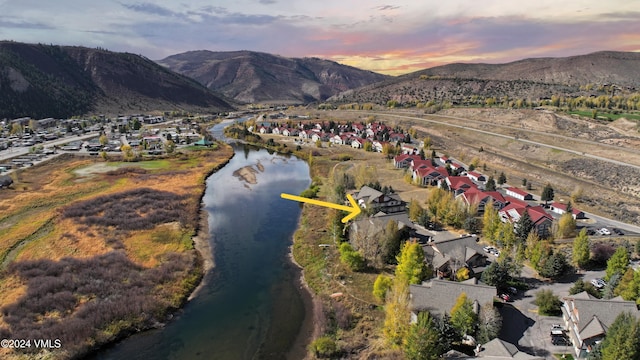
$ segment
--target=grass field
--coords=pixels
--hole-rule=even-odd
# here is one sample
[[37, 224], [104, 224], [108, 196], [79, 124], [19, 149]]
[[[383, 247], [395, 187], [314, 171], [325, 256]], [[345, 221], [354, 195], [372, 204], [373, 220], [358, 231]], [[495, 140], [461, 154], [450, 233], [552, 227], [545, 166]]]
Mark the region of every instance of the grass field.
[[[228, 161], [234, 152], [227, 144], [216, 149], [178, 153], [169, 158], [131, 163], [112, 162], [63, 156], [43, 164], [15, 172], [13, 188], [0, 190], [0, 338], [60, 338], [66, 346], [46, 356], [53, 358], [65, 358], [88, 352], [96, 345], [111, 341], [124, 332], [147, 327], [164, 320], [166, 313], [180, 306], [198, 282], [201, 275], [201, 261], [193, 246], [192, 239], [199, 225], [200, 200], [206, 175]], [[22, 359], [41, 358], [46, 354], [33, 351], [25, 354], [0, 348], [0, 359]]]

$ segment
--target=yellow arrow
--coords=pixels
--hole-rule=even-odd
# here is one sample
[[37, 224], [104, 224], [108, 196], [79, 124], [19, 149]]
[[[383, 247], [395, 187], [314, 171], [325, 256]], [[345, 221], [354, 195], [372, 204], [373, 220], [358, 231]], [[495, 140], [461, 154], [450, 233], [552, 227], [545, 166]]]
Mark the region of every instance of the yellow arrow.
[[346, 211], [350, 213], [341, 220], [344, 224], [361, 213], [361, 209], [351, 195], [347, 194], [347, 198], [352, 206], [341, 205], [333, 203], [292, 195], [284, 193], [281, 193], [281, 197], [285, 199], [317, 205], [331, 208]]

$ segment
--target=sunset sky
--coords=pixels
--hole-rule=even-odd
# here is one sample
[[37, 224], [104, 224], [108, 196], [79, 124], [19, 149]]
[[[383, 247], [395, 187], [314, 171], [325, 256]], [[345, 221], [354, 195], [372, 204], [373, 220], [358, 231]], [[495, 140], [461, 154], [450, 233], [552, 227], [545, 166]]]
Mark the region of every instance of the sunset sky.
[[252, 50], [292, 57], [314, 56], [382, 73], [395, 75], [453, 62], [477, 62], [500, 63], [531, 57], [579, 55], [601, 50], [640, 51], [640, 0], [540, 0], [532, 1], [470, 0], [401, 0], [382, 2], [367, 0], [208, 0], [138, 2], [127, 0], [59, 0], [53, 1], [31, 0], [0, 0], [0, 39], [24, 42], [97, 47], [140, 54], [155, 60], [184, 51], [205, 49], [215, 51]]

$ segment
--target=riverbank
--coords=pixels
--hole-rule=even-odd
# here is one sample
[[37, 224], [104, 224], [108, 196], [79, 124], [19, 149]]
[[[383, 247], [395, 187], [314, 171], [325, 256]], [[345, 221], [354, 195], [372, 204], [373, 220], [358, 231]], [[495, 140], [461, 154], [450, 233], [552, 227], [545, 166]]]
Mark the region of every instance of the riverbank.
[[[214, 266], [201, 245], [206, 241], [200, 235], [207, 230], [200, 223], [200, 205], [205, 186], [204, 179], [208, 172], [227, 162], [234, 152], [227, 144], [220, 144], [219, 148], [176, 154], [165, 158], [133, 163], [103, 162], [99, 159], [61, 158], [21, 171], [12, 188], [0, 191], [0, 207], [3, 213], [0, 219], [0, 257], [13, 249], [13, 244], [24, 244], [11, 256], [12, 260], [0, 277], [0, 337], [18, 338], [58, 336], [64, 346], [48, 353], [53, 358], [67, 358], [80, 356], [135, 332], [160, 326], [193, 295], [204, 273], [203, 266]], [[2, 359], [35, 359], [43, 353], [26, 354], [0, 349]], [[37, 285], [51, 277], [62, 279], [44, 293], [39, 293]], [[57, 313], [55, 321], [29, 322], [33, 318], [46, 318]], [[104, 163], [112, 168], [108, 171], [91, 171]], [[34, 297], [41, 299], [37, 308], [28, 301]], [[107, 300], [114, 297], [121, 299], [115, 306]]]

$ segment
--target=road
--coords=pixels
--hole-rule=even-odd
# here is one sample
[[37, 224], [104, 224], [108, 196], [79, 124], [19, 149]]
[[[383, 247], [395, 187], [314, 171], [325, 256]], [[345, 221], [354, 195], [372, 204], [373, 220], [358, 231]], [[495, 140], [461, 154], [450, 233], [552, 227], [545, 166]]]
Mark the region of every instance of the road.
[[542, 290], [550, 290], [561, 298], [569, 295], [569, 290], [575, 281], [580, 278], [589, 283], [592, 279], [604, 277], [605, 271], [590, 271], [574, 274], [554, 283], [543, 282], [535, 278], [535, 271], [525, 266], [522, 271], [522, 278], [532, 287], [525, 292], [517, 295], [512, 303], [504, 304], [500, 311], [503, 317], [503, 327], [499, 337], [504, 340], [518, 345], [519, 349], [533, 355], [544, 357], [548, 359], [554, 359], [553, 353], [572, 353], [572, 348], [568, 346], [556, 346], [551, 344], [550, 328], [552, 324], [559, 324], [564, 325], [562, 317], [542, 316], [537, 313], [537, 307], [534, 302], [536, 293]]
[[[100, 134], [97, 132], [93, 132], [77, 136], [66, 137], [50, 141], [48, 141], [37, 145], [41, 145], [45, 147], [51, 147], [56, 145], [60, 145], [71, 142], [76, 141], [82, 141], [97, 137]], [[25, 155], [29, 153], [31, 147], [11, 147], [8, 149], [0, 151], [0, 162], [3, 162], [9, 159]]]
[[[408, 119], [432, 123], [450, 127], [462, 129], [476, 132], [493, 136], [538, 146], [566, 152], [585, 157], [603, 161], [614, 164], [619, 165], [632, 167], [640, 170], [640, 166], [624, 162], [571, 149], [543, 143], [521, 138], [517, 136], [506, 135], [497, 133], [491, 131], [483, 130], [468, 126], [447, 123], [447, 122], [404, 115], [389, 114], [385, 112], [385, 116], [391, 117]], [[582, 140], [592, 144], [593, 145], [597, 144], [599, 146], [603, 144], [586, 140]], [[365, 114], [374, 115], [380, 115], [380, 113], [372, 112], [365, 112]], [[460, 118], [455, 118], [470, 122], [474, 122], [476, 121]], [[545, 133], [541, 133], [548, 136], [565, 136], [559, 135], [552, 135]], [[524, 131], [531, 132], [535, 132], [531, 130], [524, 130]], [[565, 137], [572, 140], [576, 140], [577, 139]], [[524, 129], [518, 129], [518, 131], [522, 131]], [[616, 147], [617, 149], [621, 149], [620, 147]]]

